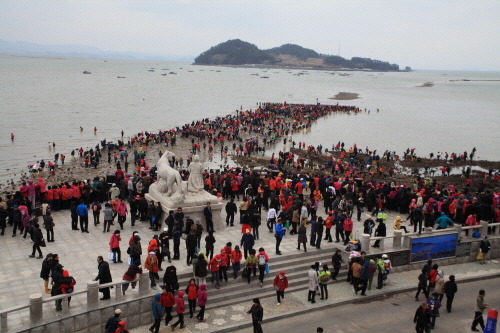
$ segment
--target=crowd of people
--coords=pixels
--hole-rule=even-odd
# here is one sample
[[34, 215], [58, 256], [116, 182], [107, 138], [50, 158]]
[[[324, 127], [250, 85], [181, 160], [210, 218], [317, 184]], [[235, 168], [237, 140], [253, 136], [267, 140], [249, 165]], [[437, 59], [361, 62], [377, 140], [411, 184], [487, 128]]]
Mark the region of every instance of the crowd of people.
[[[115, 163], [116, 169], [112, 183], [100, 176], [82, 181], [75, 180], [48, 185], [41, 176], [36, 183], [30, 180], [0, 202], [0, 229], [3, 236], [7, 223], [13, 227], [13, 237], [19, 232], [33, 241], [32, 257], [43, 259], [41, 247], [54, 240], [54, 223], [50, 213], [60, 211], [70, 212], [73, 230], [88, 234], [88, 216], [92, 211], [94, 227], [103, 222], [103, 233], [109, 232], [116, 218], [119, 226], [110, 236], [110, 262], [121, 263], [121, 233], [129, 222], [132, 229], [137, 221], [148, 222], [154, 235], [148, 244], [144, 261], [140, 235], [134, 230], [128, 244], [128, 266], [122, 278], [127, 282], [122, 288], [124, 295], [130, 282], [135, 291], [137, 274], [148, 268], [151, 289], [157, 289], [160, 279], [159, 272], [164, 271], [162, 293], [154, 296], [153, 307], [155, 323], [151, 329], [157, 332], [162, 319], [167, 326], [172, 319], [170, 314], [175, 303], [179, 321], [170, 327], [183, 326], [184, 301], [183, 296], [187, 295], [191, 319], [197, 304], [201, 307], [196, 319], [204, 322], [204, 307], [207, 301], [206, 289], [208, 272], [216, 289], [221, 288], [222, 282], [228, 283], [228, 272], [232, 266], [234, 280], [240, 272], [249, 281], [259, 273], [259, 283], [262, 288], [270, 257], [263, 247], [258, 245], [260, 228], [263, 222], [276, 239], [275, 255], [281, 255], [280, 245], [287, 234], [297, 237], [297, 249], [307, 251], [307, 242], [312, 248], [321, 249], [321, 241], [334, 242], [331, 228], [335, 227], [335, 242], [346, 245], [356, 238], [353, 232], [353, 219], [363, 223], [364, 233], [381, 237], [386, 236], [387, 210], [401, 214], [394, 220], [393, 229], [409, 232], [401, 223], [408, 221], [414, 232], [420, 233], [423, 227], [435, 227], [442, 229], [453, 223], [471, 226], [478, 225], [479, 221], [500, 222], [499, 194], [485, 189], [485, 183], [477, 184], [477, 191], [468, 177], [462, 187], [441, 185], [438, 180], [417, 176], [412, 184], [402, 183], [381, 179], [379, 160], [400, 157], [387, 150], [382, 157], [367, 148], [365, 153], [355, 145], [346, 151], [340, 142], [331, 149], [342, 152], [338, 160], [332, 156], [325, 161], [326, 173], [307, 169], [304, 159], [289, 152], [281, 152], [269, 160], [270, 171], [263, 172], [228, 167], [221, 170], [204, 170], [203, 175], [205, 190], [217, 196], [220, 202], [226, 199], [226, 227], [234, 227], [238, 219], [241, 225], [241, 238], [228, 243], [216, 252], [210, 202], [204, 210], [205, 220], [189, 218], [180, 206], [176, 211], [163, 212], [161, 203], [146, 200], [145, 195], [156, 180], [156, 167], [147, 153], [150, 144], [176, 145], [178, 138], [192, 140], [186, 160], [188, 167], [194, 156], [202, 151], [212, 153], [218, 143], [223, 156], [231, 149], [238, 155], [264, 154], [266, 147], [282, 139], [286, 143], [295, 132], [309, 127], [321, 117], [337, 112], [356, 112], [356, 107], [316, 105], [290, 105], [284, 104], [263, 104], [255, 111], [245, 111], [212, 120], [204, 119], [167, 131], [139, 133], [126, 143], [122, 141], [112, 146], [104, 140], [90, 151], [79, 150], [80, 157], [88, 161], [84, 165], [96, 167], [103, 150], [108, 150], [108, 163]], [[369, 258], [362, 252], [350, 254], [348, 281], [352, 283], [354, 292], [364, 296], [371, 287], [373, 277], [377, 277], [377, 290], [382, 288], [391, 268], [384, 257]], [[45, 293], [70, 293], [75, 282], [59, 263], [57, 255], [48, 254], [42, 264]], [[319, 291], [323, 300], [328, 298], [328, 281], [336, 279], [343, 262], [340, 249], [332, 257], [333, 274], [326, 265], [312, 265], [309, 272], [309, 301], [315, 304], [315, 296]], [[181, 260], [180, 246], [184, 240], [186, 251], [186, 265], [193, 265], [193, 277], [185, 291], [180, 290], [175, 265], [162, 268], [163, 261]], [[282, 270], [273, 280], [278, 306], [282, 302], [289, 280]], [[101, 257], [97, 257], [99, 275], [94, 279], [101, 284], [111, 282], [110, 265]], [[172, 167], [180, 169], [184, 181], [190, 176], [182, 157], [174, 157], [170, 162]], [[254, 326], [262, 321], [260, 301], [256, 300], [249, 313], [255, 314]], [[323, 146], [313, 147], [300, 142], [298, 147], [317, 154], [322, 154]], [[128, 153], [133, 149], [134, 171], [129, 173]], [[432, 288], [418, 284], [420, 289], [429, 297]], [[103, 300], [110, 299], [109, 288], [102, 288]], [[40, 218], [47, 233], [46, 239], [40, 230]], [[433, 267], [424, 273], [436, 279]], [[415, 157], [412, 149], [403, 155]], [[52, 290], [48, 288], [49, 276], [52, 280]], [[121, 321], [115, 320], [112, 327], [117, 327]], [[60, 301], [55, 308], [61, 310]], [[361, 221], [364, 211], [366, 219]]]

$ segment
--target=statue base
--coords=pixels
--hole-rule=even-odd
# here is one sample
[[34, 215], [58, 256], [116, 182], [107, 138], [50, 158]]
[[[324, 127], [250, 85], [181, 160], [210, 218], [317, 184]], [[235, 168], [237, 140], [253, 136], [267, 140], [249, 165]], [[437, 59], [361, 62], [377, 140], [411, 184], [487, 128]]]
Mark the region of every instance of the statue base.
[[187, 192], [187, 182], [183, 180], [182, 185], [185, 195], [183, 198], [176, 190], [173, 195], [169, 197], [164, 193], [159, 192], [157, 188], [157, 184], [151, 184], [149, 188], [149, 193], [145, 193], [145, 198], [149, 201], [153, 200], [153, 201], [162, 203], [162, 229], [166, 226], [164, 222], [167, 217], [170, 210], [176, 212], [178, 207], [181, 207], [185, 215], [188, 215], [193, 221], [198, 217], [206, 232], [206, 221], [203, 212], [207, 202], [211, 203], [213, 225], [215, 230], [220, 230], [224, 229], [224, 222], [221, 216], [221, 211], [224, 205], [218, 202], [216, 197], [205, 191], [195, 192], [197, 193]]

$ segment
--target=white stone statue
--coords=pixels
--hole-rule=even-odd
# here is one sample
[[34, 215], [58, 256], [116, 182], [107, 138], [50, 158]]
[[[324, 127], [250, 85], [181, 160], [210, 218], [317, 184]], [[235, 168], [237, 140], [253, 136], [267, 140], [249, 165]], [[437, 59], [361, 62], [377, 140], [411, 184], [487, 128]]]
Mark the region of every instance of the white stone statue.
[[[169, 159], [170, 160], [175, 156], [172, 152], [166, 151], [159, 160], [157, 164], [158, 178], [157, 186], [158, 192], [163, 193], [170, 198], [174, 193], [177, 199], [184, 199], [184, 194], [182, 186], [182, 179], [178, 171], [170, 167]], [[174, 183], [177, 183], [177, 190], [178, 191], [174, 192]]]
[[203, 171], [203, 166], [198, 155], [193, 155], [193, 162], [189, 165], [188, 170], [190, 174], [188, 180], [188, 192], [200, 192], [204, 190]]

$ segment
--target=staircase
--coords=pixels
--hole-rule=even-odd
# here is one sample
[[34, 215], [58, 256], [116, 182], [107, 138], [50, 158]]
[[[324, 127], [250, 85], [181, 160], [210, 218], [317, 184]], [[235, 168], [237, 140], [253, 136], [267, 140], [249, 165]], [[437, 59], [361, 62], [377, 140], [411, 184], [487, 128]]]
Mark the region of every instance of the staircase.
[[[334, 252], [330, 249], [326, 250], [318, 250], [314, 247], [306, 253], [301, 250], [296, 250], [296, 254], [284, 255], [270, 255], [271, 258], [269, 262], [270, 273], [264, 275], [264, 284], [261, 288], [258, 278], [259, 274], [258, 268], [256, 277], [252, 275], [250, 284], [249, 285], [246, 278], [242, 278], [240, 270], [237, 279], [233, 279], [233, 272], [231, 267], [228, 271], [228, 283], [220, 281], [220, 289], [216, 289], [214, 285], [211, 281], [211, 275], [207, 276], [207, 283], [208, 301], [206, 306], [206, 310], [220, 307], [222, 303], [225, 306], [246, 302], [254, 298], [274, 297], [275, 291], [272, 285], [274, 278], [280, 271], [284, 271], [288, 279], [289, 285], [286, 291], [289, 292], [304, 290], [308, 287], [308, 271], [315, 262], [326, 263], [332, 272], [333, 268], [331, 258]], [[188, 282], [193, 277], [193, 273], [178, 274], [179, 290], [185, 290]], [[339, 274], [340, 280], [344, 279], [348, 271], [344, 268]], [[330, 285], [338, 282], [332, 279], [329, 283]], [[242, 263], [242, 270], [244, 266]]]

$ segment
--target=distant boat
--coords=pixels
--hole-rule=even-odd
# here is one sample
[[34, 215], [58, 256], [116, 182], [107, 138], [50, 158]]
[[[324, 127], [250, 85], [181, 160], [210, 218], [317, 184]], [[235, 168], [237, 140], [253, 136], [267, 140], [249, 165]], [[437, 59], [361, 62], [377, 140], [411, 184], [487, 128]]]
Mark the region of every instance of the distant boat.
[[183, 69], [181, 66], [180, 69]]
[[255, 76], [259, 76], [259, 74], [257, 73], [255, 74], [251, 74], [249, 75]]
[[259, 77], [262, 78], [270, 78], [267, 76], [261, 76], [263, 77]]
[[195, 72], [193, 71], [187, 71], [190, 72]]
[[178, 73], [172, 72], [167, 73], [170, 74], [176, 74]]
[[167, 75], [167, 73], [163, 73], [160, 75], [165, 76]]
[[164, 68], [161, 70], [170, 70], [168, 68]]
[[127, 77], [117, 76], [117, 78], [125, 78]]
[[83, 71], [83, 74], [91, 74], [91, 72], [89, 71]]
[[154, 69], [149, 69], [148, 71], [152, 72], [156, 71]]

